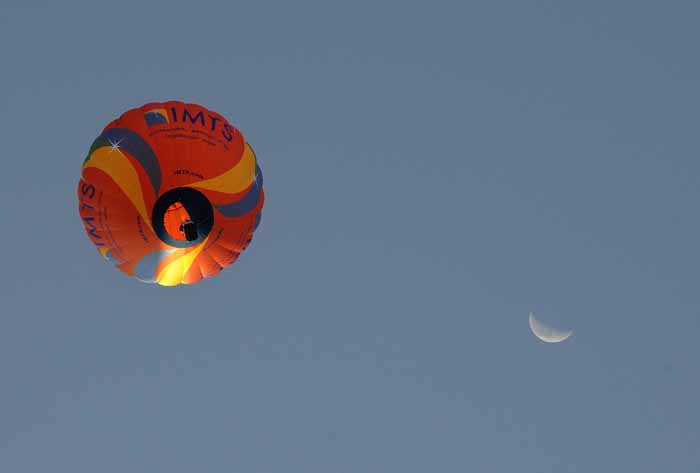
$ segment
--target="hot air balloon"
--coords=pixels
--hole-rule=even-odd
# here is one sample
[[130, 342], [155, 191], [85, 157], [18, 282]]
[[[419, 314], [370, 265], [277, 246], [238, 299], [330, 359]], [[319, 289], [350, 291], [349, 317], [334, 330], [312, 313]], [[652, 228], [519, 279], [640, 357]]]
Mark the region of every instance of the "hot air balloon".
[[224, 268], [232, 264], [248, 246], [259, 223], [264, 200], [263, 177], [254, 152], [241, 133], [222, 116], [197, 104], [170, 101], [162, 103], [150, 103], [128, 111], [107, 125], [92, 145], [82, 167], [82, 174], [78, 187], [79, 213], [88, 236], [104, 259], [112, 263], [124, 273], [140, 281], [168, 286], [195, 283], [217, 275]]

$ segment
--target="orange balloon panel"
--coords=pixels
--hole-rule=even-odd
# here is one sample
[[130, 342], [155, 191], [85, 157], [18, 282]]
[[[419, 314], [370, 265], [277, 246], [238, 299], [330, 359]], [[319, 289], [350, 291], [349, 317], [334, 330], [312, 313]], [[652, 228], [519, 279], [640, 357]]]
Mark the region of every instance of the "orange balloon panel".
[[240, 132], [222, 116], [199, 105], [172, 101], [163, 103], [150, 103], [127, 112], [107, 126], [94, 142], [84, 163], [78, 189], [79, 211], [88, 236], [104, 258], [110, 261], [125, 273], [141, 281], [166, 285], [191, 284], [215, 275], [234, 262], [250, 242], [259, 223], [264, 200], [263, 179], [255, 154]]

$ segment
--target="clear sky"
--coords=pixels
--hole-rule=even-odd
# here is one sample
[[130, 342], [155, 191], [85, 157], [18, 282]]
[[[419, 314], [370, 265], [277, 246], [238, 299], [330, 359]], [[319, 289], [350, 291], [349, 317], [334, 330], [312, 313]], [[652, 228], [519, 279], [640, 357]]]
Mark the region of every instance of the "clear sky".
[[[699, 147], [698, 143], [700, 8], [695, 1], [433, 1], [67, 2], [0, 0], [0, 127], [3, 180], [1, 188], [3, 270], [0, 274], [0, 472], [334, 473], [571, 472], [697, 473], [700, 469], [700, 354]], [[146, 102], [172, 99], [200, 103], [226, 116], [253, 144], [265, 176], [266, 201], [263, 219], [249, 250], [220, 276], [191, 287], [164, 288], [135, 282], [104, 262], [86, 236], [78, 216], [76, 190], [82, 161], [101, 128], [122, 112]], [[543, 344], [529, 332], [527, 312], [576, 334], [562, 344]]]

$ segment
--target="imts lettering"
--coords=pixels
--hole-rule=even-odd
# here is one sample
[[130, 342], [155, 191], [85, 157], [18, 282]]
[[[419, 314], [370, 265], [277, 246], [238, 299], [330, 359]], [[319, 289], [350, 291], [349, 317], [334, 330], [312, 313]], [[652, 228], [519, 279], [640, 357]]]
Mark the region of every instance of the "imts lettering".
[[231, 125], [217, 117], [207, 114], [202, 111], [193, 114], [189, 109], [185, 108], [181, 110], [181, 113], [178, 113], [178, 108], [174, 107], [170, 107], [172, 123], [179, 122], [188, 122], [194, 125], [198, 125], [207, 128], [211, 131], [215, 131], [219, 130], [224, 139], [230, 142], [233, 139], [234, 129]]
[[97, 226], [93, 223], [96, 217], [84, 215], [87, 212], [94, 212], [94, 206], [87, 202], [86, 199], [91, 201], [94, 199], [96, 192], [94, 185], [84, 182], [83, 182], [81, 186], [80, 208], [81, 216], [89, 236], [97, 247], [106, 245], [102, 240], [102, 236], [97, 231]]

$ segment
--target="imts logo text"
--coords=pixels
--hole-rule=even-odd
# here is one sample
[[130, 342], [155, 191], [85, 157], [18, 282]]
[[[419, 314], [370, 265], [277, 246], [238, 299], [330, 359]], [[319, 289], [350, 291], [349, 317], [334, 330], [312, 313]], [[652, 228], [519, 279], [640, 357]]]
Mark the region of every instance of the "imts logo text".
[[[81, 217], [85, 225], [88, 235], [96, 246], [100, 247], [105, 246], [102, 236], [98, 233], [98, 229], [94, 222], [95, 220], [95, 216], [86, 214], [95, 212], [94, 202], [92, 202], [97, 191], [93, 185], [83, 181], [81, 185], [80, 207]], [[86, 202], [88, 199], [90, 203]]]
[[179, 110], [175, 107], [172, 107], [168, 110], [161, 108], [147, 111], [144, 116], [148, 127], [165, 124], [185, 123], [189, 123], [200, 126], [214, 132], [218, 131], [225, 140], [229, 142], [233, 139], [234, 129], [229, 123], [219, 117], [212, 116], [201, 111], [194, 113], [185, 108]]

